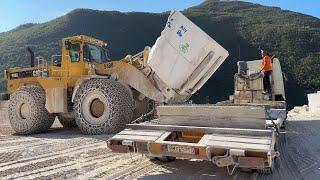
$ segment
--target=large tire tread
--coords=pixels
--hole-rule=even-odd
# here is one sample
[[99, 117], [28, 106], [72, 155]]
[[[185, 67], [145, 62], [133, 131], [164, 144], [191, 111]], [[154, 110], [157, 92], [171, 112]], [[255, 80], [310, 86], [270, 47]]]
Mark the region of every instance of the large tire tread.
[[[82, 84], [79, 88], [76, 94], [74, 104], [74, 115], [78, 126], [81, 131], [86, 134], [94, 134], [92, 135], [101, 134], [109, 134], [116, 133], [124, 129], [126, 125], [132, 121], [133, 111], [133, 98], [131, 94], [126, 87], [117, 81], [106, 79], [90, 79]], [[102, 92], [108, 102], [108, 106], [109, 116], [103, 123], [99, 124], [93, 124], [84, 118], [82, 107], [82, 101], [87, 94], [95, 91]]]
[[[11, 95], [9, 105], [8, 112], [11, 125], [17, 134], [21, 134], [23, 135], [39, 133], [47, 131], [52, 125], [54, 121], [55, 115], [49, 114], [45, 107], [45, 92], [40, 86], [33, 85], [29, 86], [23, 86]], [[27, 103], [31, 107], [29, 111], [30, 115], [24, 119], [19, 118], [16, 113], [16, 105], [20, 102]]]

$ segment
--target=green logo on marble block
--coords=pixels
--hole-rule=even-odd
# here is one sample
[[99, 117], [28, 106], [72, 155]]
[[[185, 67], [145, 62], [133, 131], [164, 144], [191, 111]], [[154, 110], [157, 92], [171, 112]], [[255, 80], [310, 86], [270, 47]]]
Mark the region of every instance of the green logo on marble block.
[[187, 53], [189, 48], [190, 47], [188, 43], [183, 43], [185, 44], [180, 44], [179, 48], [182, 53]]

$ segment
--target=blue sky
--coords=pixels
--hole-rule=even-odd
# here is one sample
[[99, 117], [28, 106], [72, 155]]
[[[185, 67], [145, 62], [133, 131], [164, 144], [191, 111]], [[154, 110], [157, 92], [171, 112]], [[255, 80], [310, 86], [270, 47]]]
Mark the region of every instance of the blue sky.
[[[16, 26], [30, 22], [37, 23], [42, 23], [63, 15], [76, 8], [87, 8], [103, 10], [116, 10], [124, 12], [132, 11], [149, 12], [163, 12], [174, 8], [180, 10], [186, 9], [186, 8], [200, 4], [204, 0], [0, 0], [0, 32], [7, 31], [16, 27]], [[270, 6], [275, 6], [290, 10], [307, 14], [320, 18], [320, 0], [243, 0], [245, 1], [257, 3]]]

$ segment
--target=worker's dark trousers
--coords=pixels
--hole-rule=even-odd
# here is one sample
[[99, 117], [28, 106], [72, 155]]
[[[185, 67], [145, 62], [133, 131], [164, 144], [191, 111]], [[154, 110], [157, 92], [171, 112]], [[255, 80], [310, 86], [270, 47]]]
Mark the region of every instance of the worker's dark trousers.
[[265, 73], [264, 71], [263, 79], [264, 91], [268, 93], [271, 93], [271, 87], [270, 78], [272, 71], [266, 71]]

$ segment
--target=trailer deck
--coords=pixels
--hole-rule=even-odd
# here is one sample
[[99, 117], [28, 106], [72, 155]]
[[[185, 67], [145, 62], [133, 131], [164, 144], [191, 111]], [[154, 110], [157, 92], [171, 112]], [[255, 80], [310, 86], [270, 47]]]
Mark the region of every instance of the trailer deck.
[[[202, 105], [172, 105], [170, 106], [161, 106], [157, 107], [157, 114], [159, 119], [155, 119], [151, 122], [147, 122], [138, 124], [129, 124], [127, 128], [114, 136], [107, 142], [108, 146], [113, 152], [122, 153], [137, 153], [160, 159], [167, 158], [181, 158], [205, 160], [210, 161], [220, 167], [227, 167], [229, 174], [233, 174], [235, 167], [239, 167], [253, 169], [266, 173], [270, 173], [274, 166], [273, 159], [279, 155], [277, 149], [278, 128], [280, 128], [286, 117], [286, 111], [282, 109], [278, 110], [269, 108], [265, 106], [224, 106]], [[232, 170], [229, 170], [231, 166]]]
[[[260, 157], [266, 157], [271, 156], [274, 152], [275, 141], [276, 139], [274, 130], [254, 130], [226, 128], [218, 128], [200, 127], [184, 126], [152, 125], [138, 124], [129, 126], [130, 129], [126, 129], [115, 135], [108, 143], [110, 148], [115, 152], [124, 152], [122, 153], [134, 152], [156, 157], [169, 156], [194, 159], [201, 159], [211, 161], [214, 156], [220, 156], [225, 155], [227, 151], [232, 153], [235, 152], [240, 153], [249, 157], [260, 152]], [[262, 160], [261, 167], [264, 167], [264, 161]]]

